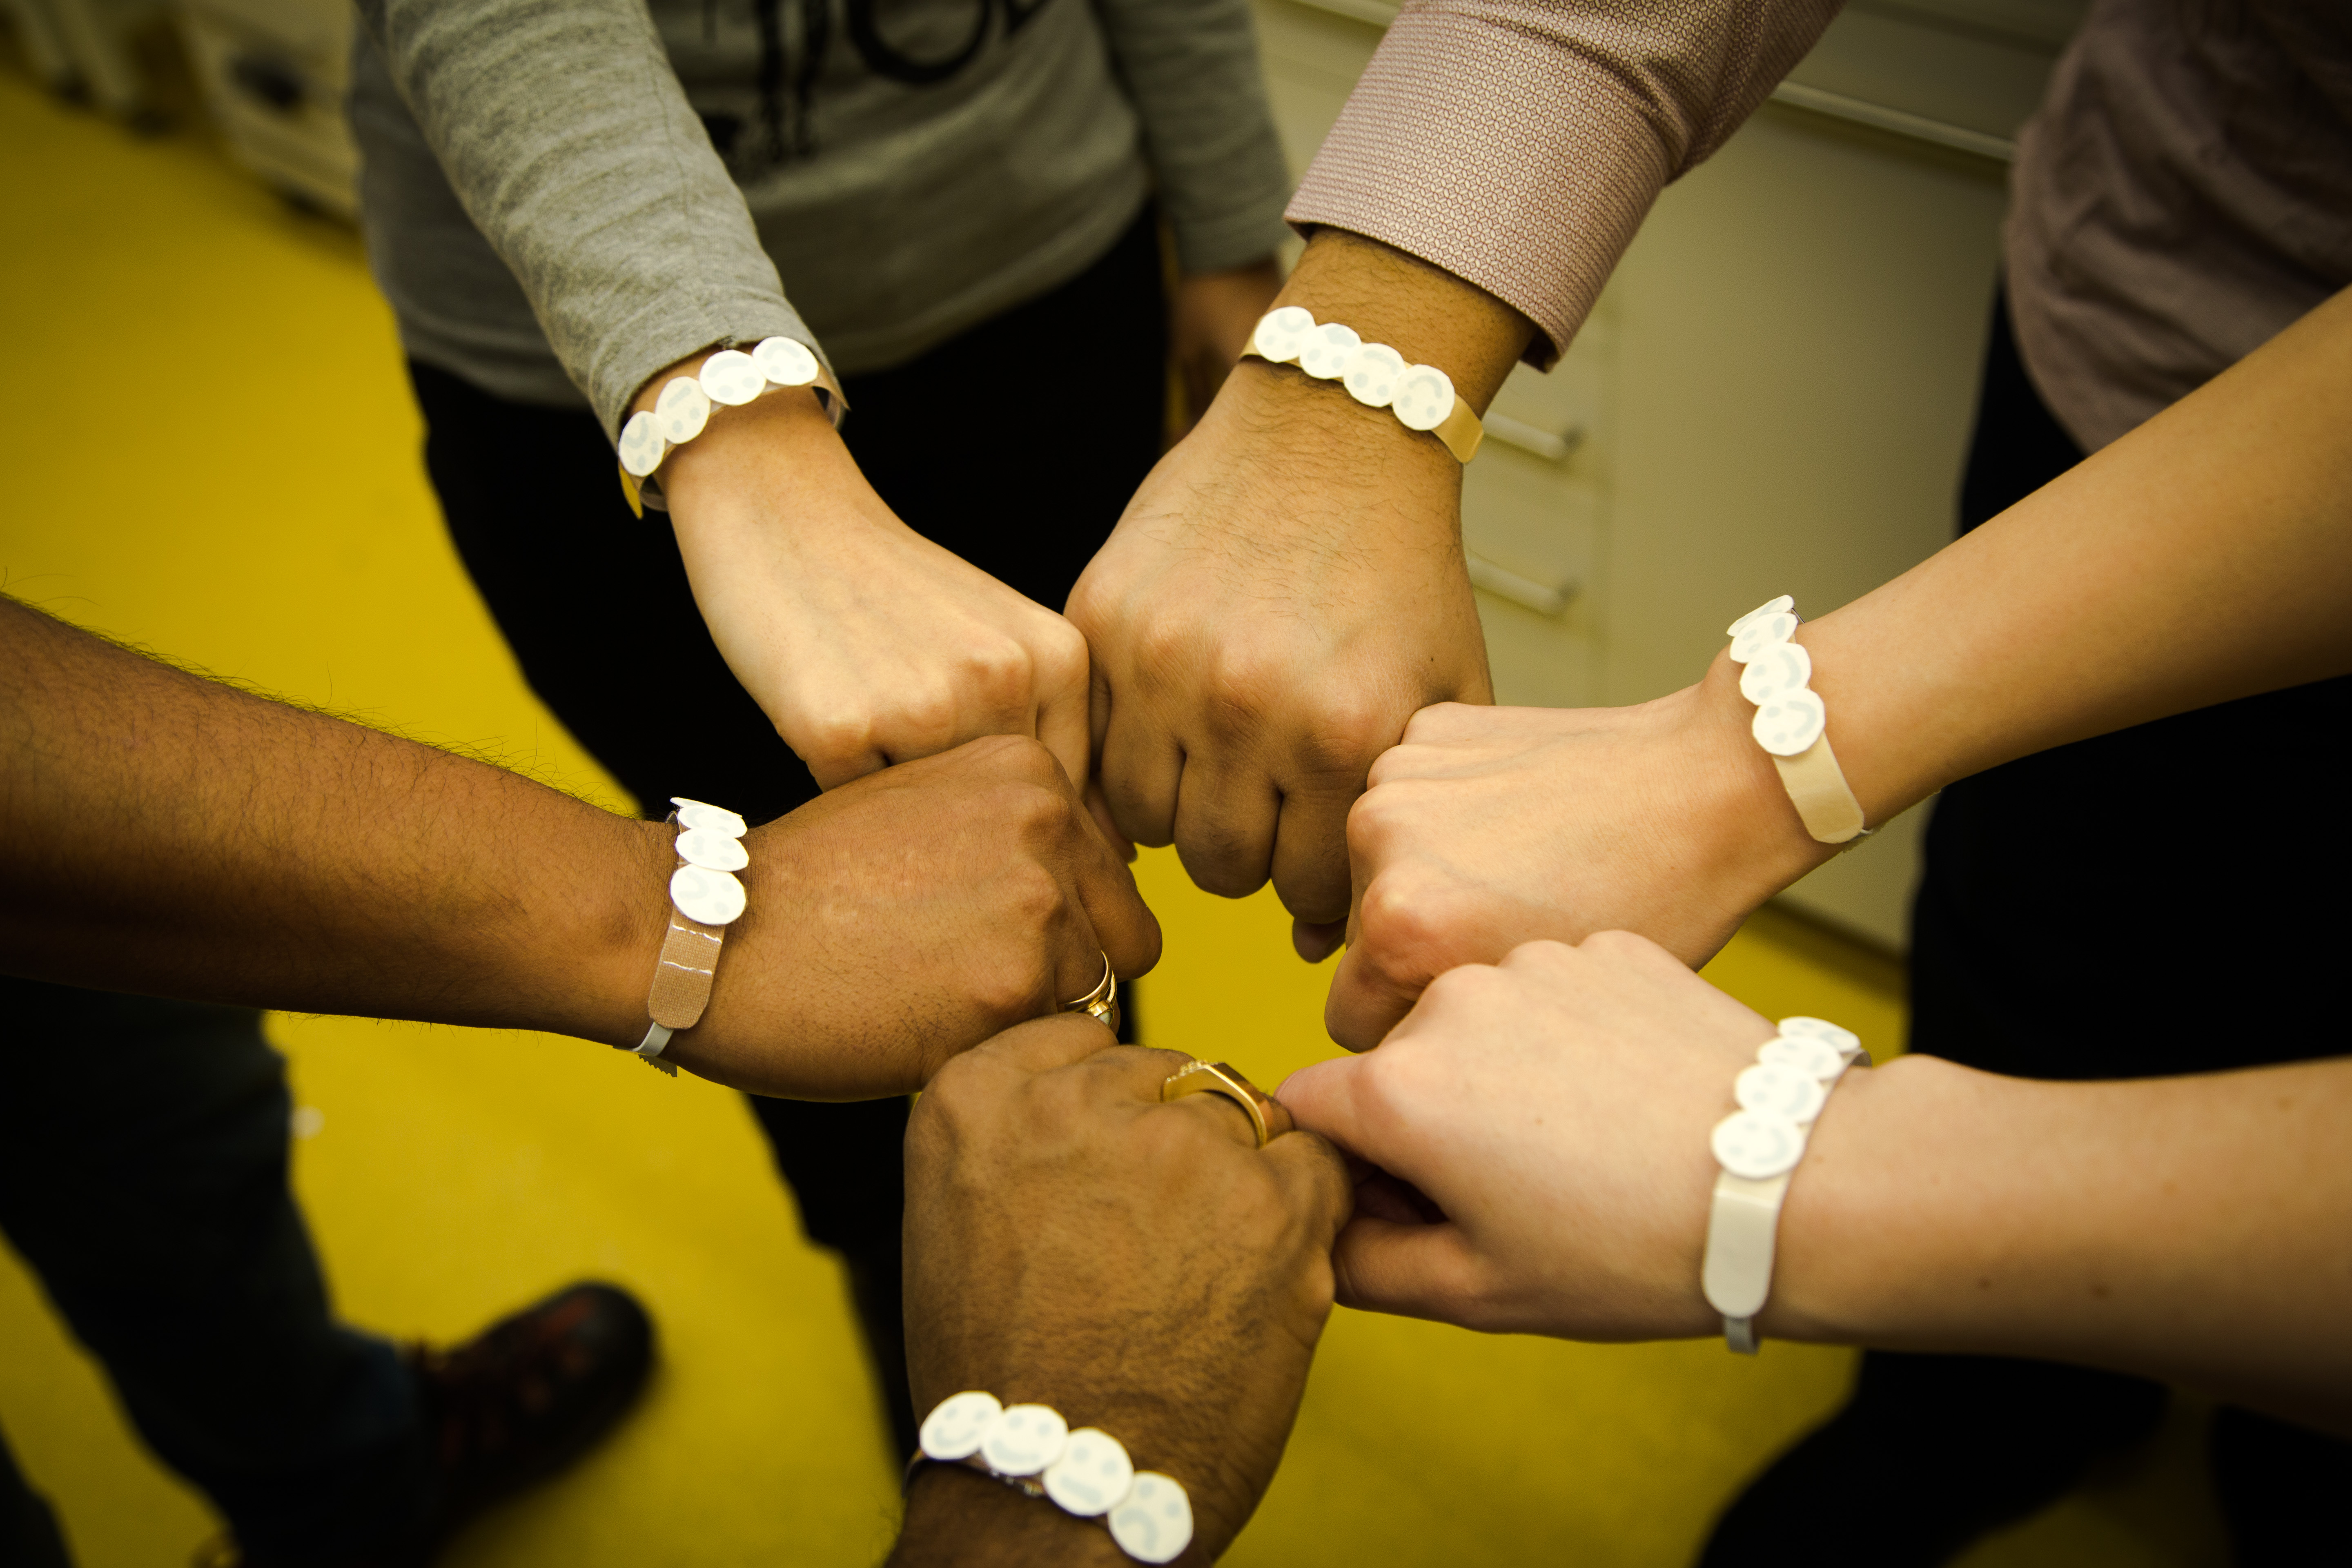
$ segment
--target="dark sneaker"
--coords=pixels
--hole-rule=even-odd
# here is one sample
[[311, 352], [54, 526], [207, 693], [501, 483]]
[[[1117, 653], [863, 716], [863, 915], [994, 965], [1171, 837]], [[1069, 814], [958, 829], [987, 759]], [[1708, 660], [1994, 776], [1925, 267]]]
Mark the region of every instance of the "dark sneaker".
[[655, 1335], [650, 1319], [635, 1299], [615, 1286], [583, 1282], [492, 1325], [473, 1341], [444, 1351], [420, 1347], [410, 1354], [429, 1429], [436, 1436], [441, 1498], [436, 1534], [441, 1540], [485, 1508], [565, 1468], [609, 1434], [641, 1394], [651, 1370]]
[[[302, 1564], [299, 1568], [424, 1568], [455, 1532], [487, 1508], [567, 1468], [609, 1434], [638, 1399], [650, 1375], [655, 1339], [651, 1320], [634, 1297], [612, 1285], [583, 1282], [499, 1321], [469, 1342], [444, 1350], [417, 1346], [405, 1357], [416, 1384], [424, 1434], [432, 1454], [436, 1501], [425, 1529], [397, 1543], [386, 1542], [346, 1563]], [[293, 1568], [242, 1553], [234, 1542], [223, 1538], [197, 1553], [196, 1568]]]

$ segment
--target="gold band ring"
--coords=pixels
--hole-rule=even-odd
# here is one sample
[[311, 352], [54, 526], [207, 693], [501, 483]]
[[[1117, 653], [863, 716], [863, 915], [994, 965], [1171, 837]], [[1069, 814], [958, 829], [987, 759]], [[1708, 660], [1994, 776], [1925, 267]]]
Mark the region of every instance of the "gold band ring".
[[1102, 979], [1086, 996], [1061, 1005], [1059, 1011], [1066, 1013], [1085, 1013], [1103, 1024], [1116, 1036], [1121, 1025], [1121, 1012], [1118, 995], [1118, 981], [1106, 952]]
[[1186, 1095], [1203, 1092], [1220, 1095], [1240, 1107], [1249, 1118], [1255, 1132], [1256, 1147], [1262, 1150], [1275, 1138], [1294, 1131], [1295, 1123], [1286, 1107], [1257, 1088], [1230, 1065], [1194, 1060], [1164, 1081], [1160, 1095], [1161, 1102], [1171, 1102]]

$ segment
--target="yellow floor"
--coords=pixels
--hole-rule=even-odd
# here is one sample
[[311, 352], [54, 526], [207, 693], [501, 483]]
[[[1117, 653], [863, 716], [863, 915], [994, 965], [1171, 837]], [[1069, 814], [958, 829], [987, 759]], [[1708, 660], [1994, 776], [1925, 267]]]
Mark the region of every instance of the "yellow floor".
[[[0, 582], [10, 594], [239, 679], [428, 739], [462, 743], [617, 806], [617, 793], [527, 693], [436, 525], [391, 328], [351, 234], [288, 211], [192, 137], [138, 142], [0, 73], [0, 341], [8, 355], [0, 413], [16, 459], [0, 526]], [[601, 1274], [642, 1291], [661, 1325], [664, 1365], [646, 1409], [573, 1475], [485, 1521], [450, 1553], [452, 1564], [859, 1563], [879, 1557], [894, 1526], [894, 1486], [835, 1270], [804, 1246], [740, 1100], [698, 1080], [665, 1081], [604, 1049], [553, 1037], [289, 1016], [272, 1020], [306, 1108], [296, 1176], [345, 1315], [393, 1335], [449, 1337], [567, 1278]], [[1708, 1344], [1601, 1348], [1494, 1338], [1341, 1312], [1332, 1324], [1286, 1467], [1230, 1563], [1677, 1564], [1744, 1475], [1837, 1400], [1851, 1363], [1844, 1352], [1775, 1344], [1751, 1363]], [[14, 1257], [0, 1259], [0, 1417], [26, 1472], [58, 1502], [85, 1568], [179, 1564], [211, 1528], [202, 1504], [144, 1456]], [[1208, 1042], [1265, 1082], [1331, 1050], [1318, 1025], [1323, 973], [1297, 963], [1269, 896], [1230, 904], [1196, 893], [1164, 853], [1138, 868], [1167, 930], [1167, 958], [1144, 994], [1154, 1044]], [[2219, 1561], [2185, 1418], [2140, 1461], [1969, 1559], [1973, 1564], [2190, 1564]], [[1813, 1011], [1852, 1023], [1877, 1053], [1897, 1047], [1903, 1021], [1892, 967], [1769, 914], [1749, 925], [1709, 974], [1768, 1015]], [[803, 1425], [808, 1413], [871, 1423], [870, 1443], [819, 1442]]]

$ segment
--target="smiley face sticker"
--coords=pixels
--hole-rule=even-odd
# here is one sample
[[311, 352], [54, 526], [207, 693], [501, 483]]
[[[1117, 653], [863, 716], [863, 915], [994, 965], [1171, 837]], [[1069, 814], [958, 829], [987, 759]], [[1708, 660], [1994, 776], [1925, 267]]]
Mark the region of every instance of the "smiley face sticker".
[[706, 427], [712, 402], [696, 379], [683, 376], [673, 378], [659, 393], [653, 413], [658, 434], [673, 446], [691, 440]]
[[676, 868], [669, 882], [670, 892], [676, 908], [689, 919], [705, 925], [724, 927], [741, 916], [746, 906], [746, 893], [740, 882], [729, 871], [714, 870], [690, 864]]
[[633, 476], [642, 479], [651, 474], [666, 454], [667, 447], [660, 433], [659, 423], [651, 412], [639, 412], [631, 416], [623, 428], [618, 447], [618, 456], [623, 468]]
[[1748, 701], [1760, 706], [1777, 697], [1808, 688], [1811, 670], [1810, 653], [1803, 645], [1784, 641], [1761, 648], [1743, 668], [1739, 681], [1740, 693]]
[[1389, 406], [1407, 367], [1400, 353], [1384, 344], [1366, 343], [1357, 349], [1344, 368], [1341, 378], [1345, 389], [1359, 402], [1373, 408]]
[[1802, 1130], [1792, 1121], [1769, 1113], [1743, 1110], [1721, 1120], [1712, 1131], [1710, 1143], [1718, 1163], [1731, 1174], [1749, 1180], [1767, 1180], [1792, 1170], [1803, 1153], [1805, 1141]]
[[1037, 1474], [1061, 1458], [1069, 1431], [1062, 1415], [1048, 1406], [1032, 1404], [1008, 1406], [984, 1429], [979, 1452], [993, 1471], [1004, 1476], [1024, 1477]]
[[1759, 1054], [1759, 1062], [1799, 1071], [1818, 1080], [1832, 1079], [1841, 1074], [1844, 1059], [1834, 1047], [1822, 1039], [1782, 1035], [1762, 1047]]
[[1043, 1484], [1050, 1500], [1073, 1515], [1090, 1518], [1105, 1513], [1126, 1498], [1136, 1476], [1132, 1462], [1124, 1446], [1098, 1428], [1089, 1427], [1070, 1432], [1061, 1456], [1044, 1474]]
[[1390, 405], [1400, 421], [1409, 428], [1420, 431], [1433, 431], [1453, 413], [1457, 397], [1452, 382], [1444, 371], [1423, 363], [1409, 366], [1401, 377]]
[[765, 389], [767, 380], [760, 372], [751, 355], [731, 348], [715, 353], [705, 361], [698, 381], [703, 392], [715, 405], [740, 405], [754, 401]]
[[1735, 1080], [1734, 1098], [1743, 1110], [1777, 1116], [1802, 1125], [1811, 1122], [1823, 1108], [1827, 1092], [1818, 1078], [1789, 1066], [1760, 1061], [1744, 1069]]
[[1302, 307], [1289, 306], [1270, 311], [1261, 319], [1253, 334], [1252, 348], [1260, 356], [1273, 363], [1291, 363], [1297, 360], [1307, 336], [1317, 326], [1311, 313]]
[[761, 342], [751, 353], [752, 363], [765, 382], [785, 386], [802, 386], [813, 384], [818, 377], [819, 364], [814, 353], [804, 344], [795, 340], [781, 336], [772, 336]]
[[1821, 698], [1808, 689], [1779, 695], [1759, 708], [1750, 726], [1753, 737], [1764, 750], [1779, 757], [1795, 757], [1806, 752], [1821, 737], [1825, 727], [1825, 709]]
[[1297, 363], [1306, 373], [1319, 379], [1331, 380], [1340, 377], [1353, 356], [1361, 346], [1361, 340], [1352, 329], [1339, 323], [1328, 323], [1303, 336]]
[[1171, 1563], [1189, 1546], [1195, 1528], [1187, 1493], [1174, 1479], [1156, 1472], [1138, 1471], [1129, 1495], [1110, 1511], [1108, 1522], [1115, 1542], [1132, 1559], [1156, 1564]]
[[936, 1406], [919, 1428], [920, 1452], [931, 1459], [952, 1462], [965, 1458], [979, 1451], [986, 1427], [1003, 1413], [1003, 1405], [994, 1396], [984, 1392], [966, 1391], [950, 1396]]
[[1732, 639], [1728, 657], [1736, 663], [1746, 664], [1774, 645], [1787, 642], [1799, 626], [1798, 616], [1786, 611], [1759, 617], [1749, 622]]

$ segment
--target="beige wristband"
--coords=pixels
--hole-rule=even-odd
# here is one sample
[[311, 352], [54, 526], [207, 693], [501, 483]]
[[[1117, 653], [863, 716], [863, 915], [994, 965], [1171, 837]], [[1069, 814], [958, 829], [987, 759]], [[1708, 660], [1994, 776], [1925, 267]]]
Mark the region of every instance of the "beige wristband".
[[1870, 835], [1863, 809], [1844, 775], [1826, 733], [1826, 709], [1821, 698], [1810, 689], [1811, 656], [1807, 648], [1790, 639], [1799, 624], [1790, 597], [1782, 595], [1734, 622], [1728, 629], [1732, 641], [1728, 658], [1742, 668], [1738, 685], [1743, 698], [1758, 706], [1750, 729], [1754, 739], [1770, 756], [1810, 837], [1820, 842], [1843, 846]]
[[680, 829], [674, 842], [677, 864], [669, 883], [671, 904], [668, 925], [647, 996], [648, 1029], [632, 1053], [667, 1075], [676, 1069], [662, 1057], [674, 1033], [698, 1025], [709, 1002], [726, 926], [742, 914], [747, 896], [736, 874], [749, 864], [741, 841], [748, 829], [742, 818], [730, 811], [682, 797], [672, 797], [676, 808], [668, 820]]

